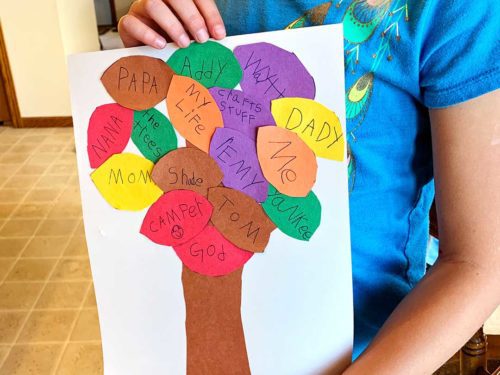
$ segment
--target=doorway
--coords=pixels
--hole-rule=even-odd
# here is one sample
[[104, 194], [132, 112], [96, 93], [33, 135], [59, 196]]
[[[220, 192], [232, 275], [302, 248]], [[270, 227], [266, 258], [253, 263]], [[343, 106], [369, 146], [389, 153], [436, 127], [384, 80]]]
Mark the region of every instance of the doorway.
[[4, 38], [2, 29], [2, 25], [0, 21], [0, 126], [10, 125], [14, 127], [22, 127], [22, 122], [11, 72]]

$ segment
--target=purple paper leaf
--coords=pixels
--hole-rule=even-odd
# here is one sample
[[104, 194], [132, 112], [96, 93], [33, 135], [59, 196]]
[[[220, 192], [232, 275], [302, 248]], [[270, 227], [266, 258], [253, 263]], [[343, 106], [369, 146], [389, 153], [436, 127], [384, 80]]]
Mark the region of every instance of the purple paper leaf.
[[234, 129], [239, 131], [252, 139], [256, 139], [257, 132], [256, 129], [260, 126], [276, 125], [270, 110], [269, 103], [252, 97], [240, 90], [236, 90], [214, 87], [209, 90], [216, 102], [223, 116], [224, 127]]
[[258, 202], [266, 201], [269, 183], [264, 177], [258, 160], [255, 142], [241, 133], [235, 130], [227, 128], [219, 128], [215, 132], [212, 138], [210, 146], [210, 155], [219, 165], [224, 175], [223, 182], [224, 186], [238, 190], [252, 197]]
[[234, 54], [239, 62], [243, 71], [243, 78], [240, 82], [241, 87], [246, 94], [259, 99], [269, 102], [272, 100], [285, 97], [298, 97], [314, 99], [315, 95], [315, 84], [313, 78], [295, 54], [268, 43], [257, 43], [239, 46], [234, 49]]

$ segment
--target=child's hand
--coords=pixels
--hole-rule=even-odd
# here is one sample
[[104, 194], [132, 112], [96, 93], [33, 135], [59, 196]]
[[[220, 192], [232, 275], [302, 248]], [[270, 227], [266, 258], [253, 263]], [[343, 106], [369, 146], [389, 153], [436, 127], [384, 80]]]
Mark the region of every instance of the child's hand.
[[145, 44], [159, 49], [164, 48], [168, 40], [173, 41], [183, 48], [190, 45], [190, 36], [198, 42], [203, 43], [211, 36], [216, 39], [221, 39], [225, 37], [226, 33], [223, 22], [214, 0], [135, 0], [131, 6], [127, 15], [123, 16], [119, 21], [118, 28], [121, 39], [126, 47], [136, 46]]

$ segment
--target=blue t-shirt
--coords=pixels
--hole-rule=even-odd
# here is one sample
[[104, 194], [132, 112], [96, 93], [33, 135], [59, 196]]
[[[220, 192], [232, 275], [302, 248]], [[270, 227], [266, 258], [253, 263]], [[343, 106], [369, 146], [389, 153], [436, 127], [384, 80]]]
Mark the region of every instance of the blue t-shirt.
[[378, 0], [375, 7], [366, 0], [339, 0], [325, 2], [321, 0], [218, 0], [218, 5], [230, 35], [343, 22], [345, 45], [346, 106], [348, 139], [350, 159], [350, 200], [355, 321], [354, 358], [362, 352], [400, 301], [424, 275], [427, 243], [429, 230], [428, 214], [434, 195], [430, 129], [428, 109], [454, 105], [498, 88], [500, 83], [500, 0], [484, 0], [473, 2], [462, 0]]

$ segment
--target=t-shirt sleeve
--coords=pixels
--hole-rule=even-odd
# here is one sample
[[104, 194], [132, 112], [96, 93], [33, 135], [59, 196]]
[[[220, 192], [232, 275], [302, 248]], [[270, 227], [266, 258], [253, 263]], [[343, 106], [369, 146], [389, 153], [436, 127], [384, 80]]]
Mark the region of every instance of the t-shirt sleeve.
[[460, 0], [427, 0], [420, 24], [422, 32], [420, 63], [420, 85], [423, 104], [430, 108], [438, 108], [450, 106], [476, 97], [499, 88], [500, 84], [500, 0], [482, 0], [478, 1]]

